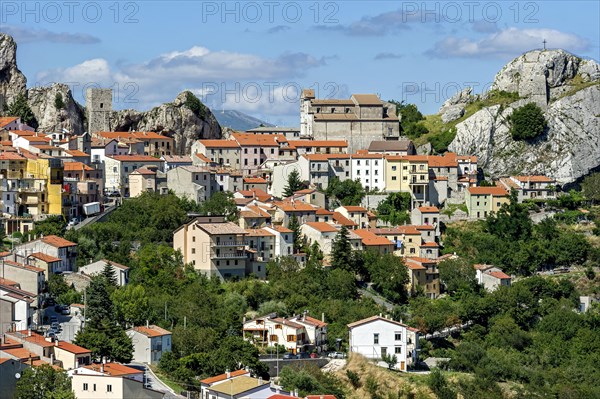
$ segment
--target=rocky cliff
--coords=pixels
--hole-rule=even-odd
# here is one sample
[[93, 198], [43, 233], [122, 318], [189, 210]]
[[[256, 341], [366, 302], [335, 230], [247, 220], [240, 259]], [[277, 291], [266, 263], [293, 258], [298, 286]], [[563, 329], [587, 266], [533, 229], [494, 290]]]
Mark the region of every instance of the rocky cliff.
[[[74, 100], [69, 87], [63, 84], [54, 84], [48, 87], [37, 87], [27, 90], [25, 77], [18, 68], [16, 56], [17, 46], [13, 38], [8, 35], [0, 33], [0, 105], [10, 103], [19, 94], [25, 94], [38, 123], [38, 131], [58, 131], [66, 129], [79, 135], [87, 130], [85, 112], [85, 108]], [[175, 138], [175, 149], [179, 155], [188, 153], [194, 140], [206, 138], [221, 138], [221, 127], [212, 113], [207, 107], [200, 103], [196, 110], [192, 111], [186, 104], [187, 93], [183, 92], [173, 102], [164, 104], [148, 111], [142, 112], [130, 109], [112, 112], [110, 120], [111, 131], [153, 131]], [[61, 94], [64, 106], [56, 108], [56, 95]]]
[[202, 105], [198, 111], [194, 112], [185, 104], [189, 92], [181, 92], [174, 101], [154, 108], [146, 112], [139, 112], [131, 109], [113, 112], [110, 123], [111, 129], [115, 131], [153, 131], [174, 138], [176, 152], [180, 154], [189, 154], [193, 142], [198, 139], [214, 139], [221, 138], [222, 133], [221, 128], [215, 117], [208, 108]]
[[2, 112], [4, 105], [10, 103], [14, 97], [26, 91], [26, 78], [18, 68], [16, 61], [16, 51], [17, 47], [13, 38], [5, 34], [0, 33], [0, 112]]
[[[562, 50], [528, 52], [510, 62], [496, 75], [491, 93], [513, 93], [517, 100], [507, 105], [488, 105], [461, 120], [455, 125], [456, 135], [448, 150], [463, 154], [477, 155], [485, 174], [494, 178], [511, 174], [524, 174], [541, 173], [552, 177], [562, 184], [572, 183], [600, 166], [600, 67], [596, 61], [584, 60]], [[544, 111], [547, 127], [544, 134], [530, 141], [516, 141], [511, 138], [509, 117], [514, 110], [530, 102], [538, 104]], [[467, 104], [487, 99], [462, 92], [458, 104]], [[443, 110], [447, 120], [454, 113], [455, 104], [447, 104]]]

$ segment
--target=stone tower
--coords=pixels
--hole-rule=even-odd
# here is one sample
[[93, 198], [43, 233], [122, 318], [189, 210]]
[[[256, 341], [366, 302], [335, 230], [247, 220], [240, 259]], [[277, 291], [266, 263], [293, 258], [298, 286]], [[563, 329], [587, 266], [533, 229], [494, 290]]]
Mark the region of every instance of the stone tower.
[[110, 115], [112, 111], [112, 89], [88, 88], [86, 91], [86, 108], [88, 120], [88, 133], [92, 135], [97, 132], [104, 131], [111, 131], [110, 124]]

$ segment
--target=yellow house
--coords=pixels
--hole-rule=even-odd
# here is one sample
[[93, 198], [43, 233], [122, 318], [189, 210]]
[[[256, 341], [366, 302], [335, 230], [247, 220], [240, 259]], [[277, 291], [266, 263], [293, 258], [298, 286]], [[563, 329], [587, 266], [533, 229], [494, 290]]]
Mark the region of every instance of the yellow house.
[[429, 174], [428, 157], [419, 155], [399, 156], [390, 155], [385, 157], [386, 191], [393, 192], [408, 192], [412, 194], [414, 200], [420, 204], [426, 201], [427, 195], [427, 187], [429, 183]]
[[44, 180], [46, 184], [41, 197], [39, 198], [42, 214], [58, 215], [62, 214], [63, 180], [63, 165], [61, 160], [52, 158], [45, 158], [33, 156], [27, 156], [27, 168], [25, 178]]
[[487, 217], [492, 212], [497, 212], [503, 204], [510, 202], [509, 193], [501, 187], [496, 186], [492, 187], [469, 187], [465, 194], [465, 199], [469, 217], [483, 218]]
[[385, 237], [394, 244], [394, 254], [398, 256], [419, 256], [420, 252], [421, 238], [421, 233], [417, 230], [415, 226], [409, 225], [401, 226], [389, 228], [381, 228], [371, 229], [370, 231], [379, 236]]

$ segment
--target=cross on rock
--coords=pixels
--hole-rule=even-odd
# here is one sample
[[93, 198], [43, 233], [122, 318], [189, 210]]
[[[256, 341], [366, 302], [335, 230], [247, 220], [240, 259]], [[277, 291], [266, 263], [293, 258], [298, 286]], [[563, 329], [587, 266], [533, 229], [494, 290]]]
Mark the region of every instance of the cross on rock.
[[545, 38], [543, 41], [543, 49], [546, 50], [546, 46], [547, 42]]

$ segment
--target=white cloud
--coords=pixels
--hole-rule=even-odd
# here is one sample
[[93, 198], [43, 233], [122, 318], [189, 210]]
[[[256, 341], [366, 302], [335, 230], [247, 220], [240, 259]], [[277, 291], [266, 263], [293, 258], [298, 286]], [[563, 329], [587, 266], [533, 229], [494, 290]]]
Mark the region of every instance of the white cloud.
[[1, 32], [11, 35], [17, 43], [40, 42], [65, 43], [70, 44], [92, 44], [99, 43], [100, 39], [94, 36], [88, 34], [80, 33], [54, 32], [44, 29], [25, 28], [7, 25], [0, 28]]
[[[119, 90], [119, 95], [115, 95], [114, 109], [128, 108], [147, 109], [173, 99], [181, 91], [190, 89], [205, 100], [210, 107], [237, 109], [248, 112], [259, 111], [276, 115], [297, 114], [298, 83], [309, 69], [325, 65], [325, 58], [319, 58], [303, 53], [285, 53], [273, 58], [265, 58], [254, 54], [223, 51], [214, 51], [198, 45], [185, 50], [165, 53], [145, 62], [134, 64], [124, 64], [111, 67], [106, 59], [87, 60], [77, 65], [67, 68], [47, 70], [38, 74], [37, 79], [40, 84], [51, 82], [70, 82], [73, 89], [74, 84], [80, 88], [88, 87], [92, 84]], [[73, 93], [78, 101], [83, 101], [83, 92], [74, 88]], [[119, 100], [137, 100], [137, 103], [119, 104]]]
[[547, 48], [561, 48], [572, 52], [585, 50], [589, 49], [589, 42], [575, 34], [567, 33], [552, 29], [520, 29], [511, 27], [489, 35], [480, 40], [473, 40], [468, 38], [450, 37], [436, 43], [433, 48], [425, 53], [431, 56], [440, 58], [463, 57], [476, 57], [485, 55], [502, 57], [507, 56], [513, 56], [530, 50], [543, 48], [543, 40], [547, 40]]

